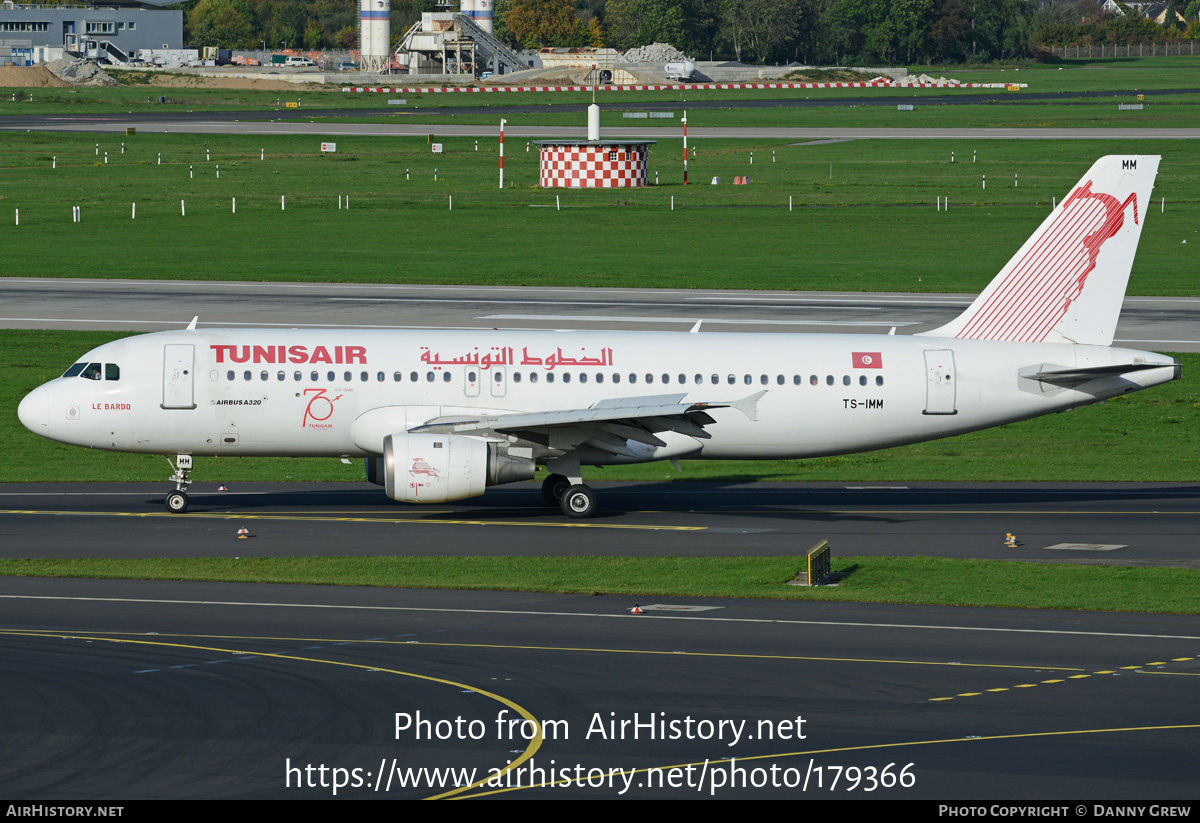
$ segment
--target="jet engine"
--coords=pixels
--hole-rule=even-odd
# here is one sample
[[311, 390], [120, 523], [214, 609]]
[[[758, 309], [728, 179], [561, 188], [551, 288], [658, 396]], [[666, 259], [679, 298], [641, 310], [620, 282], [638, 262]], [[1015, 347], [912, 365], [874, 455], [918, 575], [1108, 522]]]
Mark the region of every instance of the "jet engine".
[[480, 438], [456, 435], [401, 432], [388, 435], [384, 438], [384, 454], [382, 458], [367, 458], [367, 478], [371, 482], [384, 485], [388, 497], [402, 502], [440, 503], [481, 495], [487, 486], [533, 479], [535, 471], [534, 459], [509, 455], [505, 445]]

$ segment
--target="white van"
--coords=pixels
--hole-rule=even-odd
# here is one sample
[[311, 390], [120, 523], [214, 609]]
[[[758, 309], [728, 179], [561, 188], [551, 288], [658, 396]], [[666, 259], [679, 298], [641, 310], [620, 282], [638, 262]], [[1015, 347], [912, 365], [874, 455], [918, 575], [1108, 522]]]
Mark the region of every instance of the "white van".
[[307, 57], [299, 56], [289, 56], [283, 65], [286, 67], [315, 67], [316, 65], [314, 61]]

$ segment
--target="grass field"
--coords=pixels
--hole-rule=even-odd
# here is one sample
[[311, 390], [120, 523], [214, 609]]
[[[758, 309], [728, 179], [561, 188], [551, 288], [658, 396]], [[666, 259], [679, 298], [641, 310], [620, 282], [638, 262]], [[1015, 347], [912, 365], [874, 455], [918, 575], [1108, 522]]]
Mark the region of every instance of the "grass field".
[[[342, 87], [367, 85], [362, 78], [348, 72], [330, 84], [296, 84], [295, 90], [279, 91], [205, 88], [198, 86], [154, 86], [153, 72], [114, 70], [113, 75], [127, 85], [114, 88], [88, 88], [0, 89], [0, 119], [6, 115], [130, 113], [178, 110], [236, 111], [281, 108], [286, 101], [299, 101], [301, 109], [382, 108], [393, 94], [343, 93]], [[1000, 65], [961, 67], [911, 66], [911, 73], [950, 77], [968, 83], [1025, 83], [1028, 92], [1133, 91], [1200, 88], [1200, 57], [1134, 58], [1067, 60], [1057, 64]], [[767, 99], [889, 98], [917, 95], [977, 94], [979, 90], [829, 89], [687, 91], [681, 96], [689, 100]], [[408, 108], [501, 105], [577, 105], [591, 102], [591, 93], [506, 93], [404, 94]], [[681, 98], [678, 91], [641, 92], [600, 90], [601, 105], [632, 106], [650, 101], [663, 102]], [[385, 82], [387, 86], [412, 87], [434, 85], [399, 76]], [[996, 91], [1000, 99], [1019, 99], [1021, 92]], [[21, 92], [16, 101], [12, 99], [13, 92]], [[160, 95], [168, 98], [165, 104], [159, 102]]]
[[[855, 455], [792, 461], [684, 461], [682, 475], [665, 463], [584, 470], [588, 481], [618, 480], [937, 481], [1200, 481], [1200, 354], [1179, 353], [1184, 376], [1178, 381], [1081, 409], [944, 440]], [[60, 374], [86, 350], [122, 335], [98, 332], [0, 330], [0, 408], [5, 416], [0, 429], [0, 482], [75, 481], [164, 481], [170, 470], [162, 456], [124, 454], [82, 449], [49, 441], [26, 430], [16, 419], [15, 408], [26, 392]], [[333, 458], [216, 458], [197, 456], [194, 478], [204, 482], [248, 481], [363, 480], [362, 464], [345, 465]]]
[[[5, 244], [5, 274], [32, 276], [596, 286], [970, 292], [982, 289], [1098, 156], [1131, 149], [1127, 141], [867, 141], [803, 146], [774, 141], [701, 140], [688, 164], [692, 186], [681, 186], [680, 141], [661, 141], [651, 148], [650, 174], [660, 185], [633, 190], [543, 190], [536, 185], [537, 155], [523, 140], [507, 140], [506, 189], [498, 190], [495, 141], [446, 137], [444, 154], [432, 155], [424, 139], [341, 136], [336, 154], [321, 156], [318, 137], [162, 135], [106, 136], [40, 133], [0, 135], [0, 243]], [[1131, 294], [1195, 295], [1200, 216], [1195, 188], [1200, 162], [1187, 141], [1146, 141], [1135, 149], [1164, 155], [1154, 197], [1166, 199], [1166, 211], [1151, 207], [1130, 284]], [[740, 175], [751, 175], [751, 186], [727, 185]], [[936, 198], [949, 197], [950, 211], [936, 211]], [[350, 211], [337, 209], [339, 195], [350, 197]], [[71, 208], [81, 207], [82, 223], [72, 223]], [[716, 175], [725, 185], [706, 185]]]
[[629, 596], [761, 598], [786, 600], [907, 603], [981, 607], [1062, 609], [1183, 614], [1200, 614], [1200, 570], [1087, 566], [921, 557], [910, 558], [836, 557], [833, 568], [843, 576], [838, 586], [809, 588], [785, 585], [803, 566], [803, 558], [773, 557], [704, 558], [529, 557], [455, 557], [255, 558], [0, 560], [0, 575], [285, 583], [300, 584], [533, 591]]

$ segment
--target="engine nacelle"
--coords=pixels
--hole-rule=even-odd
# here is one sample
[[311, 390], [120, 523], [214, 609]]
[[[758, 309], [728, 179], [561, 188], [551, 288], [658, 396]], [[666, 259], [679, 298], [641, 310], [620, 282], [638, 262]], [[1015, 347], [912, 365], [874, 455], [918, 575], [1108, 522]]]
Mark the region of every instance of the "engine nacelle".
[[[500, 445], [480, 438], [454, 435], [401, 432], [384, 437], [384, 455], [374, 474], [381, 468], [387, 497], [404, 502], [442, 503], [482, 495], [486, 486], [532, 479], [536, 470], [533, 458], [513, 457]], [[371, 463], [368, 458], [368, 479], [374, 482]]]

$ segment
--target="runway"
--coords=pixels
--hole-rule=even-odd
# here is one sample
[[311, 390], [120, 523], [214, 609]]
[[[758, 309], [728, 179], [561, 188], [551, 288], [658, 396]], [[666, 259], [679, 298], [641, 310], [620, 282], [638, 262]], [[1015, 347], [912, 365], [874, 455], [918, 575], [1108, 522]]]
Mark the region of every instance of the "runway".
[[[934, 328], [954, 318], [970, 304], [975, 295], [946, 294], [668, 290], [348, 284], [0, 278], [0, 328], [104, 329], [149, 332], [182, 328], [196, 315], [199, 327], [436, 328], [688, 330], [699, 320], [704, 331], [771, 332], [886, 333], [894, 326], [900, 335]], [[1200, 351], [1200, 297], [1126, 297], [1114, 345], [1168, 351]]]
[[[1197, 617], [1073, 614], [1068, 628], [1059, 615], [1041, 612], [737, 601], [647, 603], [646, 615], [629, 616], [630, 598], [210, 584], [0, 579], [0, 619], [6, 664], [0, 676], [8, 713], [3, 779], [10, 797], [102, 800], [106, 798], [304, 798], [337, 797], [782, 797], [1030, 800], [1054, 798], [1188, 800], [1195, 798], [1198, 715], [1193, 700], [1200, 626]], [[589, 775], [591, 786], [566, 783]]]
[[[471, 125], [421, 123], [419, 116], [393, 123], [300, 122], [284, 119], [276, 121], [238, 120], [235, 114], [211, 113], [207, 119], [145, 119], [136, 114], [119, 117], [108, 116], [54, 117], [40, 123], [0, 121], [0, 129], [11, 130], [101, 133], [123, 133], [130, 127], [141, 133], [181, 133], [206, 134], [424, 137], [430, 133], [445, 137], [497, 137], [500, 123]], [[1110, 140], [1129, 141], [1194, 140], [1200, 137], [1200, 128], [1143, 128], [1101, 127], [1085, 129], [1064, 127], [876, 128], [840, 127], [717, 127], [690, 126], [688, 132], [689, 139], [836, 140], [880, 139], [925, 140], [961, 139], [1018, 140]], [[586, 139], [586, 127], [526, 126], [507, 124], [504, 133], [510, 138], [547, 138]], [[682, 139], [683, 127], [605, 127], [606, 140], [634, 139], [649, 140]]]
[[[371, 484], [232, 484], [220, 493], [215, 480], [193, 484], [188, 514], [167, 514], [161, 501], [171, 484], [0, 484], [0, 558], [259, 556], [485, 555], [490, 556], [799, 556], [819, 540], [828, 539], [835, 556], [921, 556], [1200, 568], [1194, 537], [1200, 532], [1200, 487], [1184, 484], [822, 484], [729, 482], [593, 483], [602, 506], [596, 519], [574, 521], [545, 505], [535, 482], [495, 487], [481, 498], [433, 506], [397, 505]], [[1006, 532], [1018, 536], [1018, 548], [1003, 546]], [[203, 460], [198, 460], [198, 475], [212, 473]], [[237, 531], [244, 526], [253, 538], [238, 540]]]

